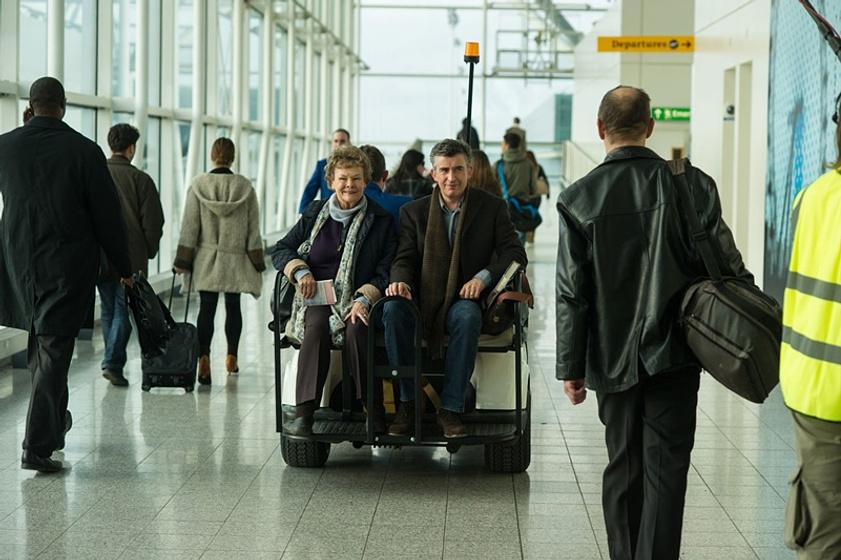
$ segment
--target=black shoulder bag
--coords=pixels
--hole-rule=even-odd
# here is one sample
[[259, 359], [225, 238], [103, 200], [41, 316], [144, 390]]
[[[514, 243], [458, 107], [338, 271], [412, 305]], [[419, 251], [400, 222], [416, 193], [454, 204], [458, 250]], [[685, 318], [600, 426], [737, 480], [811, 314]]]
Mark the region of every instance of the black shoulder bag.
[[779, 366], [782, 331], [782, 311], [780, 305], [756, 286], [740, 278], [723, 277], [711, 246], [709, 237], [698, 217], [685, 175], [686, 158], [667, 162], [676, 181], [679, 205], [688, 219], [690, 230], [709, 276], [695, 281], [687, 288], [680, 305], [680, 318], [688, 345], [704, 369], [729, 390], [754, 403], [762, 403], [779, 381]]

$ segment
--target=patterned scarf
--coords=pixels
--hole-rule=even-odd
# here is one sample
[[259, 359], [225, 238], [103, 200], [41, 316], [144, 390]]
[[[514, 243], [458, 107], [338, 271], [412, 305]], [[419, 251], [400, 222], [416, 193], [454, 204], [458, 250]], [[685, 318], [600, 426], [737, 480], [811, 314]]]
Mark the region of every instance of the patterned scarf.
[[[446, 316], [458, 289], [458, 280], [463, 226], [468, 205], [469, 188], [465, 191], [461, 206], [459, 217], [452, 248], [450, 246], [447, 228], [440, 202], [439, 188], [435, 187], [431, 196], [429, 214], [424, 244], [424, 253], [422, 261], [423, 278], [420, 290], [420, 302], [423, 336], [427, 341], [430, 355], [433, 359], [442, 358], [444, 354], [443, 344]], [[440, 286], [446, 286], [445, 291], [441, 291]]]
[[[354, 288], [352, 282], [353, 260], [358, 240], [358, 234], [365, 219], [367, 206], [367, 198], [363, 196], [359, 204], [353, 209], [355, 213], [350, 218], [350, 225], [344, 225], [348, 229], [344, 242], [344, 246], [334, 284], [337, 299], [337, 303], [332, 306], [333, 312], [329, 319], [329, 325], [333, 345], [340, 346], [344, 343], [344, 318], [350, 310], [353, 303]], [[313, 243], [324, 224], [331, 216], [331, 205], [336, 204], [334, 193], [327, 203], [322, 207], [316, 219], [309, 237], [298, 247], [298, 255], [307, 262]], [[295, 340], [299, 341], [303, 340], [305, 328], [305, 308], [300, 294], [296, 291], [293, 302], [292, 311], [287, 330], [287, 334]]]

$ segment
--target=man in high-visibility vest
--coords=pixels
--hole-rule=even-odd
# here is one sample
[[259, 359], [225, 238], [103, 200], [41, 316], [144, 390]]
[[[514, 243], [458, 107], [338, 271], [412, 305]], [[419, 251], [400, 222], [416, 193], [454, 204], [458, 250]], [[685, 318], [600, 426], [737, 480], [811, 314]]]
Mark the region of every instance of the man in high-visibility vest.
[[[841, 229], [838, 224], [841, 213], [841, 155], [830, 170], [797, 195], [792, 213], [793, 245], [784, 302], [780, 374], [781, 388], [786, 405], [792, 410], [798, 464], [791, 477], [785, 524], [785, 543], [796, 551], [798, 560], [841, 558]], [[841, 127], [836, 135], [841, 154]]]

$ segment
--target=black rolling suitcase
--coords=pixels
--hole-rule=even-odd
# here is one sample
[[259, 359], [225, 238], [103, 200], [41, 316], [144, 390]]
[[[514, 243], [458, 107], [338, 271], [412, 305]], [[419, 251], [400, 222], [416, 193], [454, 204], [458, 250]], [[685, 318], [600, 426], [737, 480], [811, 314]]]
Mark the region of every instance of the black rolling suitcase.
[[[193, 391], [196, 383], [198, 352], [197, 327], [187, 322], [189, 306], [192, 277], [191, 277], [187, 295], [184, 322], [175, 324], [172, 330], [171, 336], [160, 355], [141, 358], [142, 380], [142, 391], [148, 391], [154, 387], [183, 387], [187, 393]], [[175, 281], [175, 274], [173, 270], [173, 278], [168, 307], [171, 308]]]

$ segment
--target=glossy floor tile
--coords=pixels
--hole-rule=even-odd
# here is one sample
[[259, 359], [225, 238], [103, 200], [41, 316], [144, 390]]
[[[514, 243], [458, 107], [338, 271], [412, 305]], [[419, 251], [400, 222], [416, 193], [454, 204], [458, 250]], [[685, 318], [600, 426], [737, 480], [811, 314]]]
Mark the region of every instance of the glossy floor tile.
[[[267, 274], [264, 295], [259, 301], [243, 296], [245, 331], [240, 351], [240, 375], [230, 378], [224, 373], [223, 311], [220, 305], [212, 361], [213, 385], [188, 394], [175, 388], [141, 392], [139, 352], [133, 339], [126, 374], [131, 383], [128, 388], [112, 387], [100, 374], [102, 343], [96, 330], [93, 341], [78, 341], [70, 376], [70, 405], [75, 421], [64, 452], [54, 455], [70, 467], [58, 476], [20, 470], [19, 463], [30, 385], [28, 371], [0, 367], [0, 558], [241, 559], [596, 559], [607, 558], [600, 494], [606, 452], [593, 394], [579, 407], [571, 407], [554, 375], [554, 335], [553, 278], [557, 224], [550, 208], [544, 204], [544, 222], [529, 248], [530, 274], [537, 304], [530, 318], [533, 424], [531, 468], [521, 475], [498, 475], [484, 471], [482, 448], [463, 448], [455, 455], [435, 448], [355, 449], [349, 444], [334, 446], [324, 469], [297, 469], [284, 466], [275, 429], [273, 359], [267, 305], [273, 277]], [[704, 375], [700, 397], [697, 439], [689, 480], [682, 549], [682, 559], [794, 559], [781, 542], [788, 473], [794, 465], [790, 419], [777, 390], [761, 407], [737, 399]], [[199, 305], [190, 305], [193, 321]], [[176, 318], [184, 302], [176, 302]]]

